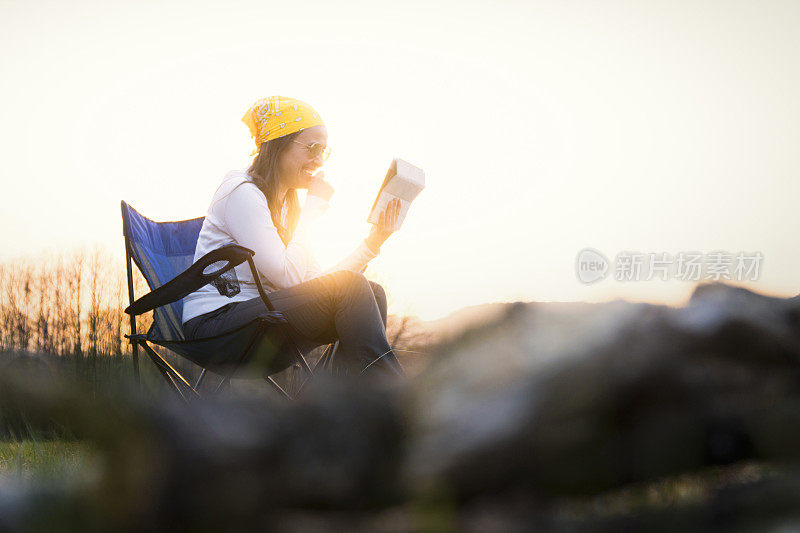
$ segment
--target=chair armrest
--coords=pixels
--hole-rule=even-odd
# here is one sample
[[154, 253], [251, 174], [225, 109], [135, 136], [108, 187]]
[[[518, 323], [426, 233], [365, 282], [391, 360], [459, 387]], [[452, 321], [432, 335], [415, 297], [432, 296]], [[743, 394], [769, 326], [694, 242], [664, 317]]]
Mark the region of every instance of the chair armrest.
[[[251, 250], [235, 244], [230, 244], [207, 253], [186, 270], [165, 284], [139, 298], [123, 311], [130, 315], [139, 315], [157, 308], [174, 302], [203, 287], [231, 269], [245, 262], [256, 254]], [[213, 268], [211, 272], [205, 272], [213, 263], [226, 262], [223, 266]]]

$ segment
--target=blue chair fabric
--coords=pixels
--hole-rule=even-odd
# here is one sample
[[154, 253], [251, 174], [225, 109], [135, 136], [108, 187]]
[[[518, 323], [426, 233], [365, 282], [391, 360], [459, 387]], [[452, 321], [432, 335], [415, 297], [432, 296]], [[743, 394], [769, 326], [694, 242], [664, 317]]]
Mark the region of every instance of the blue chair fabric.
[[[123, 201], [123, 232], [130, 245], [131, 257], [143, 275], [152, 291], [174, 278], [192, 265], [197, 241], [205, 217], [173, 222], [155, 222], [143, 216]], [[182, 317], [183, 301], [179, 300], [156, 309], [152, 329], [147, 335], [154, 340], [179, 341], [185, 340], [182, 327]]]
[[[182, 326], [183, 300], [178, 300], [154, 309], [153, 323], [143, 340], [165, 347], [204, 368], [221, 373], [226, 373], [237, 367], [257, 360], [260, 368], [267, 374], [279, 372], [296, 362], [287, 348], [288, 339], [281, 329], [273, 327], [283, 319], [278, 312], [272, 317], [257, 320], [222, 335], [189, 341], [185, 339]], [[122, 203], [123, 233], [128, 243], [130, 258], [139, 269], [152, 291], [172, 280], [192, 266], [196, 245], [204, 217], [172, 222], [155, 222], [145, 217], [124, 201]]]

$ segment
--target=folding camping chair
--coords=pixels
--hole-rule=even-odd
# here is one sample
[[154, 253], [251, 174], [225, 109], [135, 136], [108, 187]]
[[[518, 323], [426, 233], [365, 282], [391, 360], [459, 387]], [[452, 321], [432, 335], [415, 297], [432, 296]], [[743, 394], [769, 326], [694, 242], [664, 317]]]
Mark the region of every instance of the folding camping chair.
[[[274, 309], [261, 283], [253, 261], [254, 251], [232, 244], [212, 251], [193, 263], [196, 244], [204, 217], [174, 222], [154, 222], [141, 215], [123, 200], [121, 204], [126, 253], [127, 280], [130, 305], [124, 310], [130, 317], [131, 334], [126, 336], [132, 344], [135, 377], [139, 380], [138, 348], [142, 348], [155, 364], [170, 388], [186, 401], [200, 397], [199, 389], [207, 370], [224, 376], [214, 392], [221, 390], [242, 366], [256, 360], [264, 372], [263, 378], [283, 396], [291, 397], [271, 376], [293, 365], [299, 365], [306, 375], [299, 392], [316, 371], [332, 371], [337, 343], [328, 345], [313, 370], [294, 342], [286, 325], [286, 319]], [[182, 326], [182, 298], [209, 283], [224, 283], [223, 274], [247, 261], [260, 295], [269, 311], [266, 315], [225, 334], [190, 341], [185, 339]], [[194, 386], [149, 344], [166, 348], [203, 368]], [[136, 264], [151, 289], [146, 295], [134, 300], [131, 260]], [[136, 316], [154, 310], [152, 325], [146, 335], [136, 332]]]

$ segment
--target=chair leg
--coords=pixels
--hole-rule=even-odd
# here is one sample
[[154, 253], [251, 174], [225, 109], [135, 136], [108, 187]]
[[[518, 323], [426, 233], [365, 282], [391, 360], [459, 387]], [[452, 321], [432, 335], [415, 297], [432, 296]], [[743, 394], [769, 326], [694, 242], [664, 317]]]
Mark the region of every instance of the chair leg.
[[[294, 351], [295, 366], [300, 366], [305, 372], [307, 376], [300, 384], [297, 388], [295, 398], [299, 396], [314, 373], [308, 362], [302, 352], [299, 348], [295, 340], [290, 332], [284, 330], [286, 337]], [[291, 396], [276, 382], [270, 376], [266, 376], [263, 378], [280, 391], [283, 395], [291, 399]]]
[[268, 376], [263, 379], [268, 383], [274, 388], [285, 398], [290, 400], [294, 399], [272, 378], [273, 377]]
[[203, 368], [199, 377], [194, 387], [195, 390], [199, 391], [200, 386], [203, 381], [206, 374], [206, 370], [207, 369]]
[[308, 363], [304, 356], [296, 345], [294, 347], [298, 361], [297, 361], [302, 367], [309, 375], [313, 374], [313, 371], [308, 364]]
[[169, 372], [154, 360], [157, 369], [168, 384], [168, 388], [180, 398], [184, 401], [188, 403], [188, 401], [177, 382], [169, 373]]
[[335, 346], [339, 343], [337, 342], [327, 345], [323, 353], [323, 354], [317, 362], [314, 367], [314, 373], [320, 371], [329, 369], [330, 361], [331, 356]]
[[144, 342], [140, 342], [143, 348], [162, 374], [178, 393], [183, 398], [188, 402], [189, 398], [183, 393], [188, 393], [192, 399], [200, 398], [199, 394], [178, 371], [173, 368], [165, 359]]
[[159, 367], [159, 370], [161, 370], [162, 374], [172, 385], [171, 389], [186, 403], [189, 404], [190, 402], [174, 378], [165, 371]]
[[333, 343], [329, 357], [327, 363], [326, 371], [332, 375], [334, 370], [333, 364], [334, 366], [335, 356], [339, 346], [339, 342], [338, 340]]
[[314, 374], [318, 374], [322, 372], [328, 373], [332, 373], [332, 363], [339, 344], [338, 340], [328, 345], [319, 360], [315, 365], [313, 371], [309, 370], [307, 378], [302, 382], [298, 388], [297, 396], [299, 396], [304, 390], [306, 386], [312, 378]]
[[265, 328], [269, 326], [268, 322], [262, 322], [262, 327], [257, 328], [246, 348], [242, 353], [228, 374], [222, 379], [213, 392], [214, 395], [218, 394], [224, 386], [230, 384], [230, 380], [236, 371], [242, 364], [245, 358], [249, 353], [256, 341], [264, 332]]
[[159, 364], [154, 360], [156, 368], [162, 376], [167, 383], [168, 388], [180, 398], [186, 402], [186, 398], [180, 389], [178, 385], [169, 373]]
[[219, 383], [215, 389], [214, 390], [213, 395], [215, 395], [219, 394], [226, 385], [230, 385], [230, 377], [224, 377]]

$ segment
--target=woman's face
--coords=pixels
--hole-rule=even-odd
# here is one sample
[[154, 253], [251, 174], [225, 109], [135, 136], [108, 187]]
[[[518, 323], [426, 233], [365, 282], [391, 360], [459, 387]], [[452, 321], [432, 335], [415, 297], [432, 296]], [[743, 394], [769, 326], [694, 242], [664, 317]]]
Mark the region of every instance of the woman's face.
[[279, 157], [278, 164], [279, 180], [283, 186], [293, 189], [303, 189], [308, 188], [313, 174], [323, 163], [321, 154], [316, 157], [312, 157], [311, 153], [307, 147], [317, 143], [327, 147], [327, 131], [325, 126], [319, 125], [301, 131], [293, 141], [286, 148]]

